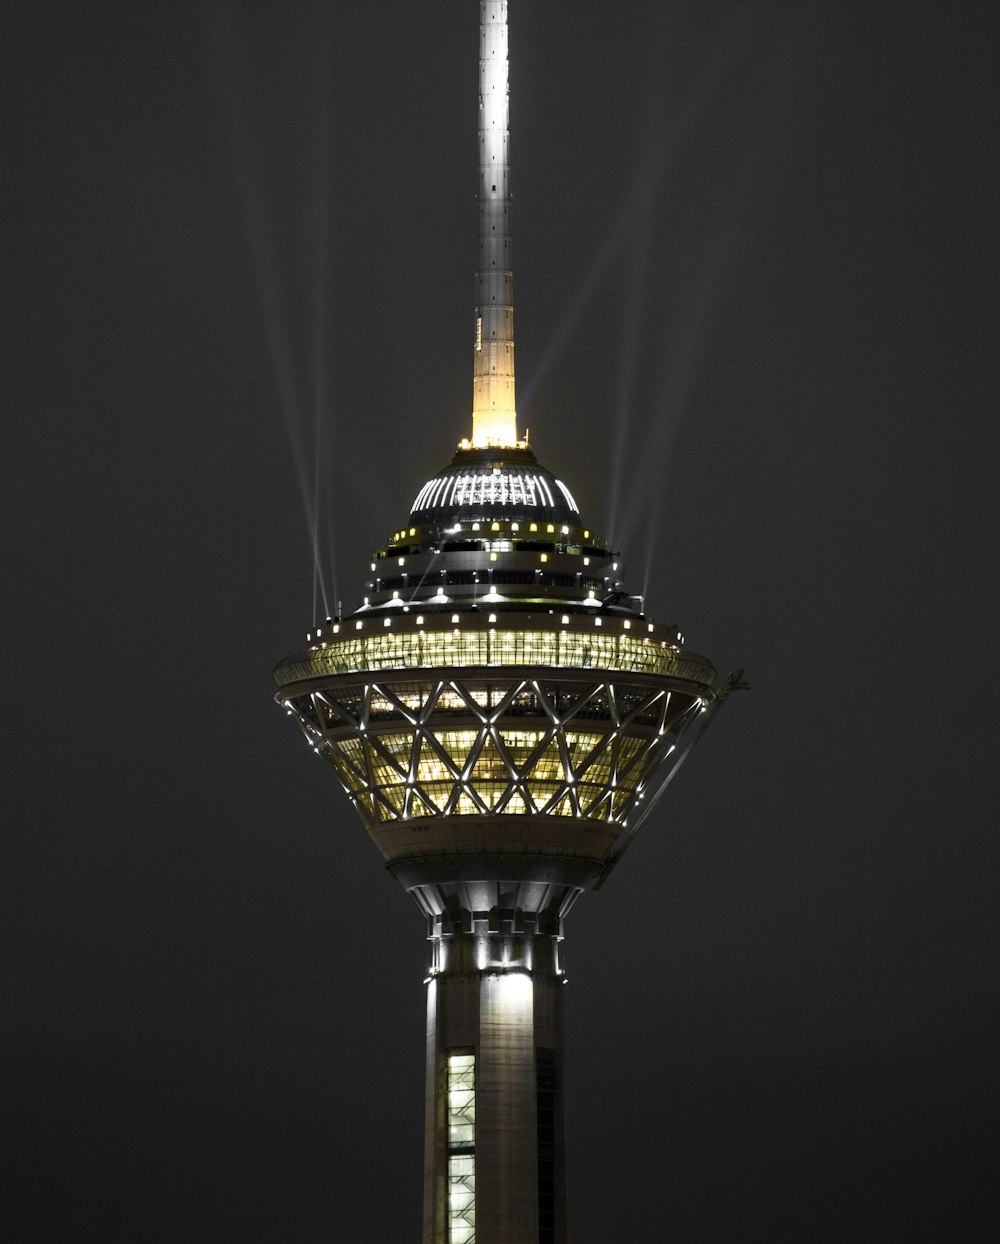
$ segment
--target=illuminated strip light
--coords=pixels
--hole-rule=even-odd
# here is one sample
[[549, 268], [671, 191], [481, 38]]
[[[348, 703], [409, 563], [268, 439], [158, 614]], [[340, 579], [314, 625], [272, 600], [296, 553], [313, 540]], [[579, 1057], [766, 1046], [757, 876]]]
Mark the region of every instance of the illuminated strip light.
[[555, 482], [563, 494], [570, 508], [575, 512], [579, 514], [579, 509], [571, 493], [561, 480], [556, 479]]
[[[518, 504], [538, 506], [542, 500], [551, 508], [555, 505], [553, 493], [546, 479], [540, 475], [505, 472], [501, 474], [462, 474], [429, 481], [419, 492], [411, 508], [412, 512], [452, 505], [466, 506], [496, 504], [505, 506]], [[579, 514], [579, 507], [567, 486], [557, 478], [555, 482], [572, 513]]]
[[[430, 481], [419, 493], [412, 507], [412, 512], [440, 507], [490, 505], [523, 505], [535, 507], [543, 503], [554, 507], [553, 494], [546, 480], [539, 475], [504, 472], [500, 474], [461, 474]], [[574, 512], [579, 512], [571, 495], [563, 484], [558, 484]]]

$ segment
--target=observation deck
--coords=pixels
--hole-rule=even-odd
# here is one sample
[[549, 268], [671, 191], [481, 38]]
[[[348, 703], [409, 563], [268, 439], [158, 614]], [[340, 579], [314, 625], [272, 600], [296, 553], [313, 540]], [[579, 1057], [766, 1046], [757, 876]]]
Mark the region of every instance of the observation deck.
[[285, 658], [276, 668], [277, 698], [297, 720], [312, 749], [330, 765], [387, 865], [434, 919], [448, 906], [444, 889], [467, 883], [513, 886], [525, 901], [524, 887], [553, 885], [560, 916], [572, 895], [598, 884], [612, 867], [727, 692], [709, 660], [685, 650], [683, 633], [644, 616], [641, 599], [626, 592], [617, 552], [584, 521], [569, 489], [525, 448], [464, 449], [419, 491], [408, 519], [373, 555], [367, 593], [354, 613], [311, 629], [306, 650]]

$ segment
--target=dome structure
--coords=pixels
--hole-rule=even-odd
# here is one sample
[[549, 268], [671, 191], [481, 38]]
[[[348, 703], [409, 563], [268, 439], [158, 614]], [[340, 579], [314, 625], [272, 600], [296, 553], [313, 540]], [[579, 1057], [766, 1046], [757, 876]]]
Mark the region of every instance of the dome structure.
[[564, 524], [579, 524], [581, 520], [578, 506], [568, 487], [552, 473], [540, 465], [532, 452], [526, 446], [459, 449], [449, 466], [435, 475], [422, 487], [413, 503], [410, 518], [411, 525], [441, 525], [447, 527], [473, 520], [493, 519], [526, 522], [531, 520]]

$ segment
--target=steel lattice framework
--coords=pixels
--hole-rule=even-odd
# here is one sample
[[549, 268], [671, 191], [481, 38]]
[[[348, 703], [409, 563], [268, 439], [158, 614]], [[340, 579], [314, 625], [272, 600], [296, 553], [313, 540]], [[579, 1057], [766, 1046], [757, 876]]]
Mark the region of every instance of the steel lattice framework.
[[599, 856], [625, 831], [635, 831], [719, 702], [713, 689], [677, 679], [589, 670], [560, 670], [557, 677], [483, 669], [463, 671], [443, 670], [372, 672], [371, 680], [340, 676], [287, 687], [285, 701], [314, 750], [329, 763], [370, 833], [389, 824], [443, 818], [535, 817], [600, 823], [613, 830]]

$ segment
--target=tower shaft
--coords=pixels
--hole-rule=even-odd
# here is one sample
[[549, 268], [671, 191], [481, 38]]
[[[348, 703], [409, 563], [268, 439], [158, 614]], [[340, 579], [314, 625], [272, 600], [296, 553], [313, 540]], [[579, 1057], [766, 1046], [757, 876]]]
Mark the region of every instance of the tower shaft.
[[565, 1169], [562, 1085], [562, 997], [557, 938], [543, 934], [457, 933], [432, 939], [438, 969], [428, 983], [424, 1227], [423, 1244], [566, 1244]]
[[495, 445], [512, 446], [517, 444], [514, 365], [513, 300], [509, 222], [509, 129], [507, 0], [481, 0], [479, 106], [479, 251], [474, 352], [473, 446], [480, 447]]

